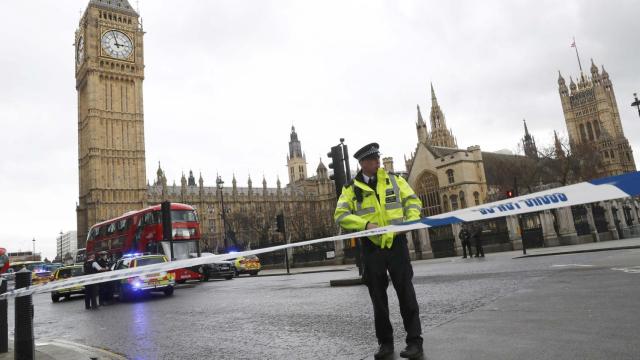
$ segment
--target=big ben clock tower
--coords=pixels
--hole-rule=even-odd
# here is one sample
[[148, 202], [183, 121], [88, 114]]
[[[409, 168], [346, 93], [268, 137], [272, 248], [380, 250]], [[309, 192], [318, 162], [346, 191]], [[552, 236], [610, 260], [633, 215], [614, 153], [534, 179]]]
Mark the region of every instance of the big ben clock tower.
[[98, 222], [118, 216], [129, 210], [138, 209], [145, 205], [146, 187], [142, 82], [144, 78], [143, 34], [138, 15], [126, 0], [91, 0], [80, 21], [75, 37], [76, 86], [78, 97], [78, 132], [79, 200], [77, 208], [77, 230], [80, 247], [84, 247], [89, 227]]

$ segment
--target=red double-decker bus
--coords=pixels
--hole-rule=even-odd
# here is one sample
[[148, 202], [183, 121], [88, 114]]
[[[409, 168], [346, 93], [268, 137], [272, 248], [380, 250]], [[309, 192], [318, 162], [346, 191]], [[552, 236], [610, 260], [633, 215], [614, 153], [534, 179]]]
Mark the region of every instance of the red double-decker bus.
[[[96, 224], [89, 230], [86, 246], [86, 254], [96, 254], [102, 251], [108, 251], [115, 261], [125, 255], [136, 253], [163, 254], [169, 258], [172, 251], [175, 260], [189, 258], [191, 254], [200, 253], [199, 242], [201, 236], [197, 214], [194, 208], [188, 205], [177, 203], [171, 203], [171, 215], [173, 239], [172, 243], [163, 240], [163, 232], [161, 210], [161, 205], [155, 205], [141, 210], [128, 212], [119, 217]], [[197, 272], [187, 269], [175, 270], [175, 281], [182, 282], [192, 279], [200, 279], [201, 275]]]

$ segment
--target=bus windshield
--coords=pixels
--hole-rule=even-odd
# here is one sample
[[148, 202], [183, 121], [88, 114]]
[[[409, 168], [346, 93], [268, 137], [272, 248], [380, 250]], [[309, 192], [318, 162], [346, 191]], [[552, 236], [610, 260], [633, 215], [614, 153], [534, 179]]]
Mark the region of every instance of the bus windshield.
[[[198, 252], [198, 246], [197, 241], [173, 241], [173, 258], [177, 260], [188, 259], [190, 254]], [[171, 251], [170, 241], [161, 241], [163, 253], [168, 257], [170, 257]]]
[[193, 222], [197, 221], [197, 217], [194, 211], [188, 210], [172, 210], [171, 212], [171, 216], [172, 222]]

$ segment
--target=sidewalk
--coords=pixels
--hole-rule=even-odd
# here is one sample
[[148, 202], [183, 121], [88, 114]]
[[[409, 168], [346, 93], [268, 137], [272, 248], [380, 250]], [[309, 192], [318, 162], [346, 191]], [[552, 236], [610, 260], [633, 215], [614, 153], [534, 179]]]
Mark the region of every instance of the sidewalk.
[[527, 254], [515, 257], [516, 259], [521, 258], [568, 254], [614, 250], [633, 249], [640, 248], [640, 238], [632, 238], [630, 239], [615, 240], [600, 242], [590, 243], [575, 245], [559, 246], [544, 248], [527, 249]]
[[[40, 360], [90, 360], [94, 359], [99, 360], [126, 360], [126, 357], [109, 351], [62, 340], [52, 340], [43, 342], [36, 342], [35, 359]], [[13, 343], [13, 339], [9, 338], [9, 352], [0, 354], [0, 360], [14, 360]]]

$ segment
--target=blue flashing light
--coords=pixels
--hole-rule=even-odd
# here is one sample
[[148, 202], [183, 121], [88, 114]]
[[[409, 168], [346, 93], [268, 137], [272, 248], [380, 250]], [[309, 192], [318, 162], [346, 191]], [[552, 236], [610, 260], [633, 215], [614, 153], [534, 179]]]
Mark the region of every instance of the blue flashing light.
[[123, 258], [130, 257], [134, 257], [141, 256], [144, 254], [142, 253], [127, 253], [129, 254], [125, 254], [124, 253]]
[[141, 281], [137, 280], [138, 281], [134, 281], [133, 286], [133, 288], [137, 290], [139, 288], [143, 286], [141, 285], [143, 285]]

